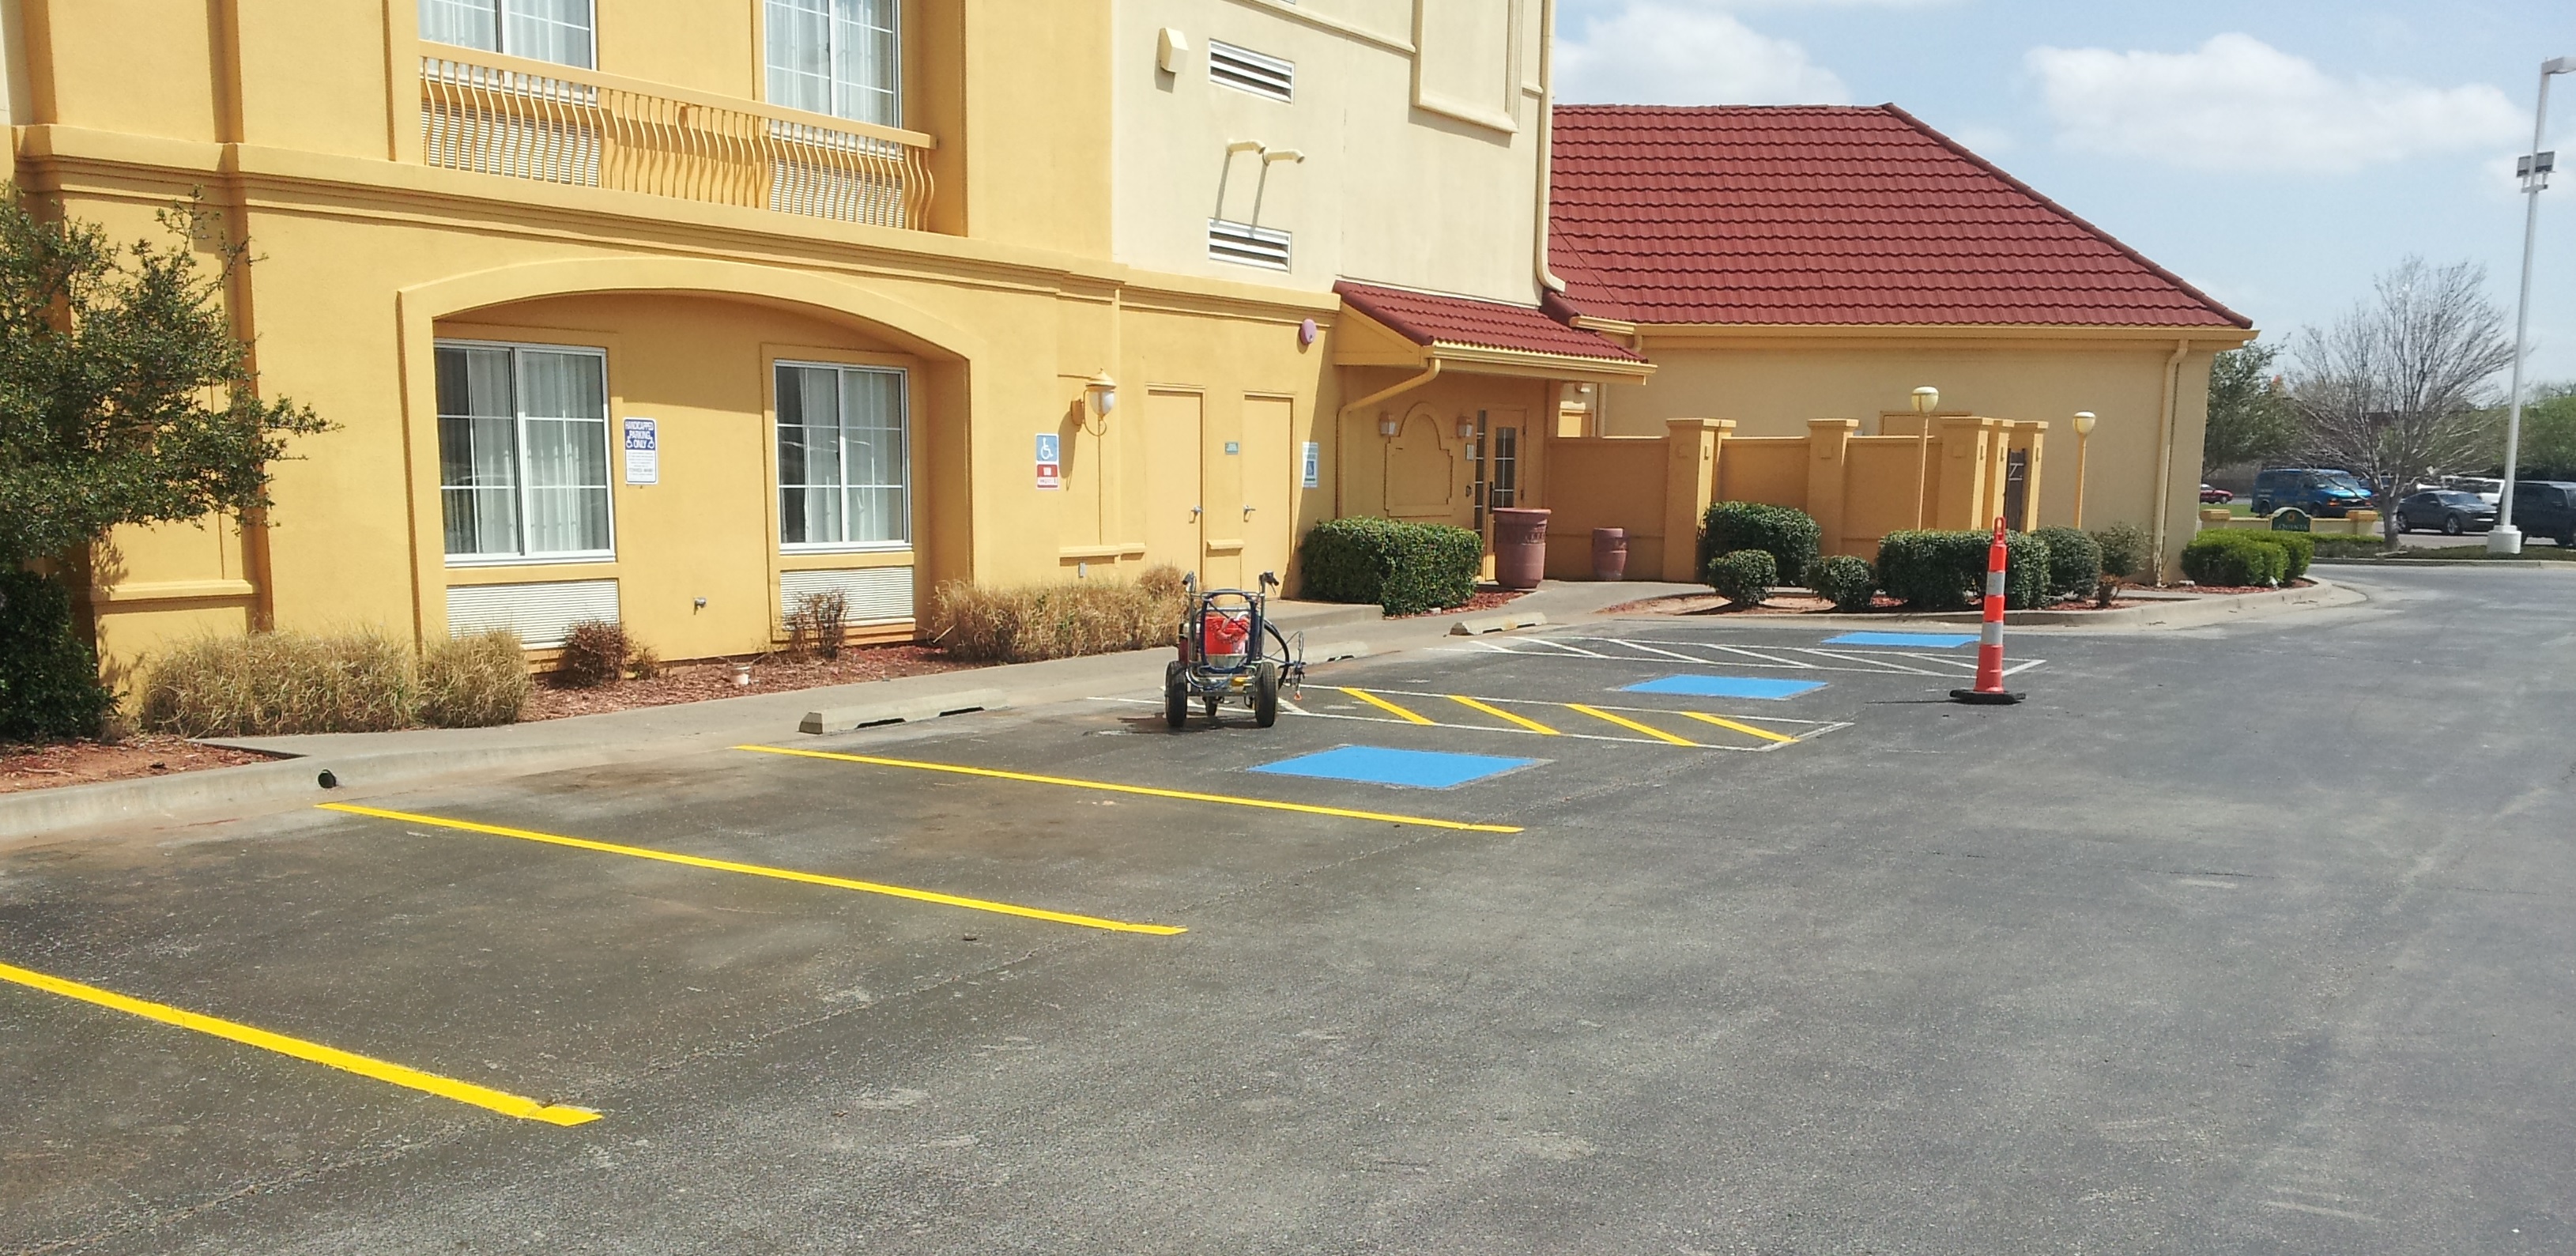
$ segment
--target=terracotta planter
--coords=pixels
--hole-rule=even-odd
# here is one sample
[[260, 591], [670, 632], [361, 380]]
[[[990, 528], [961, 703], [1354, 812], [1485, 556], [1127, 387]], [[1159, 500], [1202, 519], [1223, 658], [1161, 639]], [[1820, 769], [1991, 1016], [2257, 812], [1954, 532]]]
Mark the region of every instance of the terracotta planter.
[[1627, 558], [1627, 538], [1623, 528], [1595, 528], [1592, 532], [1592, 570], [1595, 581], [1623, 581]]
[[1496, 562], [1496, 582], [1505, 589], [1518, 590], [1535, 589], [1542, 579], [1545, 565], [1546, 524], [1550, 513], [1547, 509], [1501, 508], [1493, 511], [1494, 539], [1493, 550]]

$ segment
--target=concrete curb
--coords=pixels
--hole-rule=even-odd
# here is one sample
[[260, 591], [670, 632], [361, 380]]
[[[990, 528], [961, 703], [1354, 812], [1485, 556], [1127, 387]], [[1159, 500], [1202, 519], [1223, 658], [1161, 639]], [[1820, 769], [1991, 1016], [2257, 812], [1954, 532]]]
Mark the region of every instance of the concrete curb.
[[1467, 618], [1456, 621], [1448, 628], [1449, 635], [1458, 636], [1478, 635], [1546, 625], [1549, 621], [1545, 613], [1525, 612]]
[[799, 725], [799, 732], [815, 735], [894, 723], [921, 721], [949, 715], [1008, 708], [1010, 700], [1002, 690], [988, 688], [966, 690], [920, 696], [908, 699], [828, 708], [807, 712]]
[[[2310, 574], [2313, 586], [2245, 594], [2194, 596], [2108, 611], [2019, 610], [2006, 612], [2006, 625], [2019, 627], [2180, 628], [2244, 617], [2254, 617], [2367, 602], [2365, 594]], [[1772, 627], [1822, 626], [1861, 627], [1901, 624], [1968, 624], [1980, 622], [1980, 611], [1860, 615], [1814, 614], [1739, 617], [1729, 620], [1730, 625]], [[1675, 618], [1667, 615], [1632, 613], [1613, 618], [1653, 620]]]
[[2313, 565], [2408, 567], [2423, 568], [2450, 567], [2527, 569], [2576, 571], [2576, 562], [2561, 560], [2513, 559], [2355, 558], [2319, 558], [2312, 560]]

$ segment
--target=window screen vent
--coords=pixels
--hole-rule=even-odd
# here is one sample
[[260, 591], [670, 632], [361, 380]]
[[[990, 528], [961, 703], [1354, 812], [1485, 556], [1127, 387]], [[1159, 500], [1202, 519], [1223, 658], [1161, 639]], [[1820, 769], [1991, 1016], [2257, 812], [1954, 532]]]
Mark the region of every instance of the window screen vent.
[[1283, 270], [1290, 269], [1292, 235], [1287, 231], [1216, 219], [1208, 221], [1208, 255], [1213, 260]]
[[1208, 45], [1208, 72], [1212, 81], [1238, 90], [1284, 102], [1293, 101], [1294, 63], [1220, 42], [1211, 40]]

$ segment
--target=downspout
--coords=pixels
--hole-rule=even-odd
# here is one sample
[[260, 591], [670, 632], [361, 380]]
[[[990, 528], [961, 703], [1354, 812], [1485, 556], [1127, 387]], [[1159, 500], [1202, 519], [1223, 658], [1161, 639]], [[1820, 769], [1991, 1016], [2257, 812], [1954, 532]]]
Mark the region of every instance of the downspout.
[[2158, 465], [2152, 546], [2156, 585], [2166, 584], [2166, 551], [2169, 523], [2169, 498], [2179, 394], [2178, 374], [2180, 366], [2190, 347], [2189, 339], [2179, 339], [2165, 367], [2159, 417], [2161, 454]]
[[1339, 410], [1335, 435], [1337, 460], [1334, 491], [1334, 518], [1344, 518], [1343, 485], [1347, 477], [1347, 422], [1353, 413], [1430, 382], [1441, 374], [1444, 363], [1435, 357], [1424, 371], [1403, 381], [1344, 405]]
[[1563, 293], [1567, 284], [1550, 270], [1548, 242], [1552, 177], [1552, 50], [1554, 26], [1555, 0], [1541, 0], [1541, 41], [1539, 51], [1539, 100], [1536, 133], [1536, 159], [1534, 230], [1534, 268], [1537, 281], [1544, 291]]

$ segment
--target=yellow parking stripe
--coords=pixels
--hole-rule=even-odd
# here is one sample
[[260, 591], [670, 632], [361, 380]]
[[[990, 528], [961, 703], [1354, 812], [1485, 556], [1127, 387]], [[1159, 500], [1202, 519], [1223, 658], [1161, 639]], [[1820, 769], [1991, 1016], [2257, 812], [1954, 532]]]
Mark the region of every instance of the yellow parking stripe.
[[213, 1017], [136, 998], [0, 962], [0, 979], [84, 1002], [334, 1068], [515, 1117], [569, 1127], [599, 1119], [600, 1114], [581, 1108], [550, 1104]]
[[1697, 748], [1701, 745], [1655, 728], [1591, 706], [1567, 703], [1568, 709], [1604, 720], [1650, 736], [1673, 745]]
[[1340, 691], [1391, 713], [1416, 725], [1431, 725], [1436, 722], [1408, 709], [1363, 690], [1343, 686]]
[[1536, 733], [1553, 736], [1562, 735], [1559, 731], [1538, 722], [1467, 696], [1457, 695], [1447, 695], [1454, 701], [1470, 708], [1505, 720]]
[[1521, 827], [1456, 821], [1339, 808], [1250, 797], [1210, 794], [957, 765], [771, 746], [738, 745], [737, 750], [829, 760], [1136, 795], [1412, 825], [1449, 830], [1509, 834], [1524, 832]]
[[1106, 919], [787, 869], [727, 861], [420, 814], [378, 809], [351, 804], [325, 803], [318, 808], [405, 822], [519, 839], [696, 867], [850, 890], [1105, 930], [1169, 936], [1186, 932], [1183, 928]]
[[1777, 743], [1795, 743], [1796, 738], [1712, 715], [1696, 712], [1683, 712], [1691, 718]]

